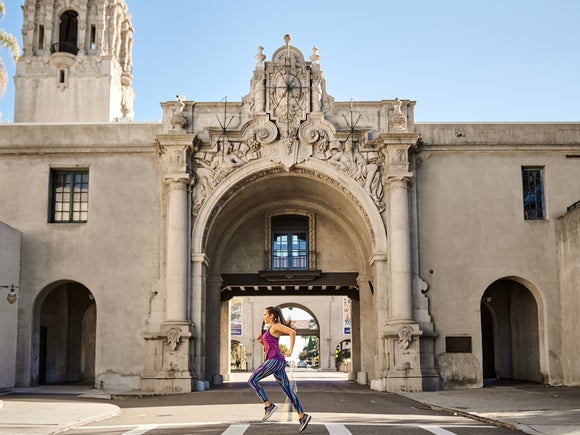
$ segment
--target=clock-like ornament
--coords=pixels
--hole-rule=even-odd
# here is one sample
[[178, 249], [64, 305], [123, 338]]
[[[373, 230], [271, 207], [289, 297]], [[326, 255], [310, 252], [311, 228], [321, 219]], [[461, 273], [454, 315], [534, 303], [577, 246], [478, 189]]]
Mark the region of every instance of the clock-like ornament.
[[288, 124], [292, 124], [300, 118], [303, 110], [302, 106], [302, 102], [304, 94], [302, 84], [298, 75], [294, 73], [285, 71], [280, 73], [276, 76], [271, 98], [272, 110], [273, 115], [282, 122]]

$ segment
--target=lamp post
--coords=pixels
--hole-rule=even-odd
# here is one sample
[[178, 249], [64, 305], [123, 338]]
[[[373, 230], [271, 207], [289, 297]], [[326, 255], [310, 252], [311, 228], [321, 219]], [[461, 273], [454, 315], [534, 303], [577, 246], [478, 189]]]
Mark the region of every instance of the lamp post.
[[8, 294], [6, 299], [8, 303], [13, 304], [17, 299], [17, 295], [15, 291], [15, 290], [20, 287], [14, 284], [10, 284], [12, 285], [0, 285], [0, 288], [6, 288], [10, 290]]

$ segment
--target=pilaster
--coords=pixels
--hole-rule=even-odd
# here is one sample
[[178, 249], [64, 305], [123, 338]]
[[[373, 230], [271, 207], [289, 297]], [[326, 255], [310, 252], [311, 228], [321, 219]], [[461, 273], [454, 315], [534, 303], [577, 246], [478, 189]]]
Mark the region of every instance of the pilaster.
[[414, 175], [410, 170], [409, 159], [409, 150], [413, 148], [419, 139], [419, 135], [403, 131], [381, 135], [381, 144], [386, 163], [384, 181], [388, 196], [387, 232], [389, 236], [389, 297], [389, 316], [386, 322], [378, 324], [383, 328], [380, 333], [386, 357], [379, 368], [384, 368], [380, 381], [371, 385], [373, 389], [387, 391], [421, 391], [425, 388], [432, 389], [436, 375], [430, 366], [425, 372], [422, 367], [424, 359], [421, 354], [421, 339], [423, 332], [413, 314], [413, 279], [411, 234], [410, 191]]
[[167, 392], [175, 393], [192, 391], [193, 380], [199, 376], [199, 369], [191, 363], [195, 355], [198, 341], [196, 335], [195, 326], [191, 319], [189, 307], [190, 269], [190, 246], [191, 186], [193, 179], [191, 168], [191, 157], [193, 153], [193, 135], [159, 135], [157, 139], [164, 170], [163, 181], [166, 191], [167, 213], [166, 217], [165, 293], [165, 319], [159, 331], [146, 334], [148, 357], [145, 371], [142, 377], [142, 390], [147, 391]]

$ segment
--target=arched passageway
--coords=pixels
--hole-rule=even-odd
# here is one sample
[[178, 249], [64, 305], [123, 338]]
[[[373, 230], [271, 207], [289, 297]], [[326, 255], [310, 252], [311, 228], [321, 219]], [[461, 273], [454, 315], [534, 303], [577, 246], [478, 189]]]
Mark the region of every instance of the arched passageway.
[[37, 300], [37, 310], [38, 314], [33, 353], [38, 358], [32, 358], [39, 363], [31, 366], [33, 384], [86, 383], [91, 385], [95, 381], [96, 317], [96, 305], [93, 294], [82, 284], [74, 282], [66, 282], [50, 286], [43, 291]]
[[[281, 171], [277, 168], [260, 171], [260, 177], [253, 176], [250, 168], [245, 168], [249, 174], [240, 174], [238, 181], [219, 193], [222, 199], [212, 205], [209, 199], [197, 217], [197, 226], [205, 222], [204, 231], [194, 229], [193, 248], [198, 244], [207, 264], [204, 274], [199, 275], [205, 282], [205, 338], [201, 345], [205, 352], [205, 379], [212, 379], [216, 373], [226, 374], [229, 369], [228, 301], [233, 297], [276, 296], [284, 297], [287, 302], [301, 303], [301, 297], [337, 298], [347, 296], [352, 300], [353, 316], [348, 319], [353, 345], [352, 370], [372, 372], [375, 360], [365, 361], [359, 350], [361, 337], [376, 337], [376, 322], [360, 323], [360, 307], [364, 305], [366, 318], [374, 319], [375, 306], [372, 292], [366, 287], [372, 280], [372, 269], [369, 262], [380, 238], [379, 248], [384, 252], [386, 241], [384, 225], [374, 203], [369, 200], [360, 186], [353, 188], [360, 198], [327, 177], [318, 177], [315, 170]], [[346, 338], [342, 335], [320, 337], [320, 346], [323, 350], [325, 362], [335, 368], [335, 346]], [[367, 355], [375, 355], [376, 341], [369, 338], [364, 348], [372, 350]], [[298, 241], [296, 252], [286, 246], [293, 236]], [[286, 255], [295, 255], [296, 261], [279, 261]], [[251, 329], [254, 338], [259, 327], [256, 323]], [[257, 350], [247, 347], [247, 351], [253, 354]], [[256, 317], [261, 319], [262, 311]], [[361, 328], [368, 328], [361, 334]]]
[[539, 382], [543, 381], [540, 360], [539, 309], [535, 298], [531, 291], [522, 283], [511, 279], [501, 279], [491, 284], [485, 291], [481, 301], [481, 317], [483, 372], [483, 378], [509, 379]]

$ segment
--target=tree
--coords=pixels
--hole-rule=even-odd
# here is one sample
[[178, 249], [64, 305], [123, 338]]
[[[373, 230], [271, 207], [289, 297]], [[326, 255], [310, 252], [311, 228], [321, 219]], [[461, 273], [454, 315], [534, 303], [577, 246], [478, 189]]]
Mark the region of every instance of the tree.
[[[8, 33], [2, 28], [0, 28], [0, 48], [6, 48], [15, 63], [18, 59], [20, 50], [16, 37]], [[6, 90], [8, 80], [8, 76], [5, 64], [1, 56], [0, 58], [0, 98], [3, 96]], [[3, 0], [0, 0], [0, 19], [3, 21], [5, 14], [5, 6]], [[0, 119], [3, 117], [0, 111]]]

